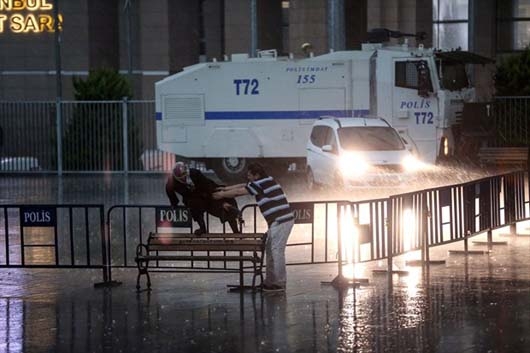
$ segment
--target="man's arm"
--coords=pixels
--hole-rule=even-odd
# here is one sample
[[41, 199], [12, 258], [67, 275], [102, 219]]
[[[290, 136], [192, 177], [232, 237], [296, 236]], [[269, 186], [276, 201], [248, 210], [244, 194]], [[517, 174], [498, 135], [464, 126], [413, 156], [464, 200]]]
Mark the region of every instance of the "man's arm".
[[231, 198], [248, 194], [248, 192], [246, 188], [245, 189], [246, 184], [237, 184], [239, 185], [235, 185], [228, 187], [226, 187], [222, 190], [216, 192], [212, 194], [212, 197], [217, 200], [225, 198]]
[[222, 186], [217, 188], [216, 190], [219, 191], [228, 191], [233, 189], [237, 189], [243, 187], [243, 189], [246, 185], [246, 183], [240, 183], [242, 184], [237, 184], [229, 186]]

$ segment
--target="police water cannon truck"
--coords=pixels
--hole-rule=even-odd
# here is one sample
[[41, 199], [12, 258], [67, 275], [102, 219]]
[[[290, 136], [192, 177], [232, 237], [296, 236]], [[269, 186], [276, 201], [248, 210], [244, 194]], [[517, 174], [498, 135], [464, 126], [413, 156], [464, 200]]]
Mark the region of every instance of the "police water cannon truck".
[[[313, 122], [321, 116], [348, 117], [362, 117], [371, 115], [384, 118], [396, 129], [406, 143], [413, 147], [418, 157], [426, 163], [434, 163], [441, 158], [451, 156], [456, 150], [452, 127], [460, 123], [464, 103], [473, 101], [475, 96], [474, 88], [469, 84], [465, 64], [482, 63], [479, 56], [463, 51], [438, 51], [420, 46], [411, 48], [405, 39], [404, 44], [395, 45], [372, 43], [363, 44], [361, 50], [349, 51], [336, 51], [317, 56], [310, 54], [304, 58], [278, 57], [276, 50], [260, 51], [256, 57], [250, 57], [246, 54], [232, 54], [230, 60], [201, 63], [187, 67], [155, 84], [157, 139], [159, 149], [198, 161], [203, 161], [222, 177], [241, 177], [248, 162], [255, 159], [284, 167], [296, 163], [299, 169], [304, 167], [307, 143]], [[394, 37], [400, 32], [384, 31], [377, 34]]]

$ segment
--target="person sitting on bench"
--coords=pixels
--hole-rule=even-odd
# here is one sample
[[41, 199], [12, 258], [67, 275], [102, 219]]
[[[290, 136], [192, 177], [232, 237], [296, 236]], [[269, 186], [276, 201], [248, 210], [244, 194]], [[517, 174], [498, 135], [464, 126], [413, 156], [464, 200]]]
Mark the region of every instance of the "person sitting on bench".
[[240, 225], [242, 221], [236, 200], [233, 198], [224, 198], [220, 200], [214, 200], [211, 196], [214, 191], [221, 186], [202, 174], [200, 170], [192, 168], [188, 168], [183, 162], [177, 162], [173, 168], [172, 173], [168, 178], [166, 184], [166, 193], [170, 201], [172, 207], [177, 207], [180, 203], [178, 195], [182, 198], [184, 205], [190, 209], [193, 220], [198, 223], [199, 229], [195, 230], [194, 234], [199, 235], [207, 232], [204, 217], [205, 212], [219, 218], [222, 223], [228, 222], [231, 228], [233, 233], [241, 233]]

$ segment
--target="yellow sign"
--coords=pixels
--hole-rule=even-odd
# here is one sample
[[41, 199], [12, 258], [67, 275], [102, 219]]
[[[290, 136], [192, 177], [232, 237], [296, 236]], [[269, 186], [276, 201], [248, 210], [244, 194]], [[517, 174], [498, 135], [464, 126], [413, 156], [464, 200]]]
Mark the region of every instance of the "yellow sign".
[[[53, 8], [53, 4], [49, 3], [50, 0], [0, 0], [0, 33], [8, 32], [15, 33], [31, 33], [54, 32], [55, 28], [55, 20], [53, 15], [49, 13]], [[61, 29], [62, 19], [62, 15], [59, 15], [59, 29]], [[45, 10], [47, 13], [40, 13]]]

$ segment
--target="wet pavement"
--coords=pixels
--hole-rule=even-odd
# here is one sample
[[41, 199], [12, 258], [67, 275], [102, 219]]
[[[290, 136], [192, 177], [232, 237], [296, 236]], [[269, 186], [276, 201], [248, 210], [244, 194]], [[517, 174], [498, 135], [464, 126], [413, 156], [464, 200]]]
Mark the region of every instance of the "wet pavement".
[[448, 248], [459, 249], [462, 244], [456, 243], [433, 250], [433, 258], [443, 256], [447, 262], [429, 269], [406, 268], [401, 259], [396, 259], [395, 268], [409, 271], [408, 275], [397, 276], [375, 275], [370, 271], [382, 264], [360, 264], [361, 275], [370, 281], [357, 288], [337, 289], [321, 281], [331, 281], [337, 274], [337, 265], [290, 266], [288, 270], [288, 286], [285, 294], [239, 293], [227, 292], [226, 284], [237, 282], [236, 274], [204, 274], [158, 273], [153, 275], [153, 291], [137, 293], [135, 289], [135, 269], [114, 271], [114, 278], [122, 282], [121, 286], [105, 289], [92, 287], [100, 278], [99, 272], [83, 270], [50, 270], [0, 269], [0, 352], [355, 352], [530, 352], [530, 235], [502, 237], [509, 245], [495, 247], [489, 255], [447, 255]]
[[[431, 249], [431, 259], [445, 259], [447, 263], [426, 268], [405, 266], [405, 261], [420, 256], [417, 252], [395, 259], [393, 268], [409, 272], [400, 276], [376, 275], [371, 270], [385, 268], [385, 262], [357, 264], [355, 274], [370, 281], [358, 287], [335, 288], [328, 284], [338, 273], [337, 264], [290, 266], [288, 270], [289, 281], [286, 293], [268, 294], [247, 292], [241, 293], [227, 292], [226, 285], [237, 281], [237, 274], [205, 274], [161, 273], [153, 274], [153, 291], [137, 293], [135, 287], [135, 269], [113, 270], [113, 278], [123, 284], [112, 288], [93, 288], [101, 277], [100, 271], [84, 270], [0, 269], [0, 352], [429, 352], [530, 352], [530, 240], [528, 224], [520, 224], [517, 235], [505, 236], [506, 229], [495, 232], [493, 240], [507, 240], [507, 245], [494, 246], [488, 255], [448, 255], [448, 250], [462, 250], [463, 243], [455, 243]], [[486, 239], [483, 234], [475, 240]]]
[[[354, 272], [370, 281], [360, 286], [338, 289], [326, 283], [334, 279], [338, 271], [337, 264], [289, 266], [287, 292], [273, 294], [228, 292], [225, 285], [237, 282], [237, 274], [179, 273], [157, 273], [152, 275], [153, 291], [137, 293], [135, 287], [136, 269], [113, 270], [113, 278], [123, 284], [110, 288], [93, 288], [101, 279], [101, 272], [93, 270], [0, 269], [0, 352], [358, 352], [530, 352], [530, 224], [519, 224], [516, 235], [506, 236], [507, 228], [495, 232], [493, 240], [506, 240], [507, 245], [494, 246], [488, 255], [448, 255], [448, 250], [463, 250], [462, 241], [431, 249], [431, 259], [445, 259], [447, 263], [426, 268], [405, 266], [405, 261], [420, 257], [417, 252], [394, 259], [394, 269], [409, 271], [402, 275], [373, 274], [372, 269], [385, 269], [386, 262], [358, 264]], [[160, 189], [164, 178], [160, 176], [142, 176], [128, 180], [126, 185], [113, 175], [101, 187], [101, 177], [84, 179], [69, 178], [59, 184], [54, 177], [37, 178], [33, 182], [2, 179], [1, 203], [77, 202], [105, 202], [106, 206], [115, 203], [167, 203]], [[296, 180], [287, 182], [287, 189], [298, 200], [304, 197], [297, 190], [303, 187]], [[473, 239], [483, 240], [486, 236], [480, 235]], [[472, 249], [486, 249], [477, 244]]]

